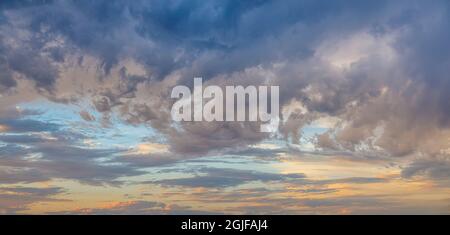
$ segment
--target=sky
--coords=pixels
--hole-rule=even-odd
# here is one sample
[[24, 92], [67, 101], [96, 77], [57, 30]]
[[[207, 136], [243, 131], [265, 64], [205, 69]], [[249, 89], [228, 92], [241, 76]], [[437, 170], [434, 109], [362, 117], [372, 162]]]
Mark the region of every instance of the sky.
[[[450, 17], [450, 1], [441, 0], [429, 1], [415, 0], [378, 1], [342, 0], [232, 1], [170, 0], [166, 1], [84, 0], [0, 0], [0, 214], [450, 214]], [[177, 85], [193, 86], [194, 77], [202, 77], [205, 85], [279, 86], [281, 122], [274, 133], [259, 132], [260, 122], [173, 122], [170, 113], [172, 104], [171, 91]]]

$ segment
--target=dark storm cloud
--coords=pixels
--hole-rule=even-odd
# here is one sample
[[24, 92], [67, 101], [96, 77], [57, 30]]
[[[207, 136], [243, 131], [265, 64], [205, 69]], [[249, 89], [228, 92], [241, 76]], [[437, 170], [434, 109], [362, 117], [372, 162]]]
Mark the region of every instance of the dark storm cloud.
[[[13, 62], [22, 60], [23, 55], [35, 53], [44, 50], [45, 43], [58, 41], [59, 36], [63, 38], [67, 50], [62, 50], [60, 46], [52, 46], [46, 57], [38, 56], [29, 56], [22, 64], [12, 63], [11, 70], [26, 75], [36, 75], [32, 78], [38, 86], [49, 87], [54, 83], [57, 70], [48, 66], [45, 61], [61, 62], [64, 57], [63, 53], [72, 47], [84, 54], [95, 56], [101, 60], [101, 66], [107, 74], [122, 58], [132, 58], [146, 67], [148, 74], [147, 79], [163, 80], [167, 75], [177, 70], [182, 71], [182, 83], [190, 85], [192, 76], [203, 76], [206, 80], [220, 74], [228, 75], [256, 66], [271, 66], [274, 62], [301, 61], [314, 55], [314, 47], [328, 35], [342, 36], [346, 33], [370, 26], [375, 18], [384, 12], [385, 2], [381, 1], [366, 3], [359, 2], [291, 1], [287, 3], [274, 1], [235, 2], [231, 1], [176, 1], [162, 2], [132, 1], [98, 1], [94, 3], [86, 1], [52, 1], [47, 4], [12, 4], [4, 10], [8, 27], [27, 30], [39, 40], [35, 42], [20, 40], [25, 44], [20, 47], [24, 52], [19, 51], [5, 57]], [[161, 111], [148, 108], [149, 112], [142, 113], [141, 105], [135, 105], [129, 110], [130, 122], [149, 122], [169, 138], [173, 152], [184, 154], [206, 153], [212, 150], [256, 143], [268, 137], [249, 124], [244, 126], [228, 124], [197, 124], [183, 125], [181, 131], [168, 128], [167, 115], [155, 115]], [[119, 99], [134, 96], [136, 85], [146, 79], [125, 79], [126, 84], [115, 91], [100, 92], [99, 96], [92, 101], [99, 112], [110, 112], [116, 107], [125, 105]], [[303, 89], [309, 82], [288, 85], [294, 89]], [[282, 101], [290, 100], [292, 91], [282, 93]], [[260, 84], [262, 80], [250, 77], [248, 84]], [[14, 85], [9, 75], [4, 74], [5, 84]], [[23, 17], [21, 24], [12, 24], [13, 17]], [[34, 67], [43, 71], [33, 71]], [[364, 15], [365, 21], [359, 20]], [[342, 99], [342, 103], [350, 99]]]
[[23, 48], [18, 49], [13, 49], [13, 53], [6, 55], [10, 69], [23, 75], [27, 78], [34, 81], [39, 89], [41, 87], [48, 88], [52, 87], [54, 83], [58, 76], [58, 72], [56, 68], [47, 60], [39, 55], [40, 51], [31, 50], [27, 50]]
[[[25, 17], [23, 27], [38, 35], [43, 44], [61, 36], [76, 47], [89, 54], [95, 55], [102, 59], [106, 72], [123, 57], [132, 57], [152, 70], [155, 78], [162, 78], [173, 70], [183, 67], [189, 68], [191, 76], [200, 75], [208, 79], [217, 74], [239, 71], [254, 65], [266, 64], [274, 61], [300, 58], [311, 55], [313, 45], [325, 33], [335, 32], [333, 27], [339, 25], [339, 30], [344, 31], [365, 26], [371, 17], [378, 15], [385, 5], [384, 1], [370, 2], [351, 1], [347, 2], [305, 1], [292, 1], [285, 3], [274, 1], [255, 1], [239, 3], [232, 1], [171, 1], [167, 2], [153, 1], [98, 1], [94, 3], [90, 1], [50, 1], [45, 4], [39, 4], [23, 7], [19, 4], [11, 4], [4, 11], [10, 14]], [[29, 60], [40, 56], [26, 58], [18, 69], [26, 74], [34, 74], [36, 80], [44, 85], [52, 83], [55, 73], [47, 65], [36, 67], [41, 62]], [[23, 55], [30, 55], [30, 51], [6, 57], [15, 61]], [[36, 43], [28, 42], [34, 50], [42, 49]], [[368, 20], [365, 21], [351, 21], [362, 16]], [[330, 19], [337, 18], [343, 21], [340, 25]], [[42, 69], [44, 73], [28, 70], [33, 68]], [[289, 30], [296, 30], [297, 24], [300, 35]], [[350, 19], [340, 19], [341, 15]]]
[[[7, 66], [5, 60], [4, 62], [4, 58], [0, 58], [0, 70], [2, 71], [0, 74], [0, 88], [2, 92], [8, 88], [16, 86], [17, 84], [13, 77], [12, 73]], [[4, 54], [3, 53], [0, 48], [0, 53]]]
[[[34, 35], [29, 38], [21, 38], [20, 33], [15, 32], [16, 28], [8, 24], [0, 22], [0, 68], [2, 68], [0, 75], [0, 88], [7, 89], [17, 85], [17, 80], [14, 78], [24, 78], [33, 81], [38, 89], [42, 89], [51, 90], [59, 75], [58, 69], [50, 58], [44, 55], [43, 46], [36, 42], [41, 39]], [[14, 75], [15, 72], [18, 75]]]

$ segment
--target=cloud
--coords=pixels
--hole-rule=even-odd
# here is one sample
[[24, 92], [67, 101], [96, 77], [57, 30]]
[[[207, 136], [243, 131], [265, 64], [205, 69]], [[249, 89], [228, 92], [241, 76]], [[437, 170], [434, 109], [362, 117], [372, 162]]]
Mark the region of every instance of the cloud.
[[91, 114], [86, 111], [82, 110], [84, 111], [80, 111], [80, 113], [79, 113], [82, 118], [86, 121], [90, 122], [95, 121], [95, 117], [91, 115]]
[[[353, 2], [352, 7], [342, 3], [326, 4], [314, 1], [292, 1], [286, 4], [270, 1], [261, 1], [238, 4], [230, 1], [205, 3], [201, 1], [186, 3], [175, 1], [170, 4], [154, 2], [135, 1], [131, 3], [120, 1], [101, 1], [94, 4], [81, 1], [53, 1], [46, 4], [13, 4], [3, 9], [5, 19], [4, 32], [11, 28], [16, 34], [4, 34], [5, 39], [20, 41], [21, 54], [5, 56], [9, 60], [25, 55], [40, 54], [26, 57], [20, 67], [10, 66], [9, 72], [21, 74], [34, 82], [38, 88], [44, 87], [48, 90], [56, 87], [67, 62], [62, 58], [79, 56], [82, 68], [83, 60], [90, 56], [96, 58], [104, 73], [99, 76], [107, 79], [123, 59], [132, 59], [145, 68], [146, 74], [139, 77], [127, 75], [127, 67], [119, 70], [122, 85], [107, 89], [98, 88], [94, 95], [93, 102], [98, 111], [107, 113], [119, 108], [126, 119], [134, 123], [139, 122], [149, 123], [169, 139], [173, 151], [183, 154], [202, 154], [210, 151], [229, 147], [256, 143], [266, 138], [250, 124], [245, 124], [244, 129], [237, 125], [202, 123], [182, 126], [182, 131], [170, 128], [168, 118], [169, 100], [170, 78], [176, 75], [179, 83], [192, 85], [190, 81], [193, 76], [202, 76], [214, 83], [223, 81], [220, 76], [254, 86], [260, 84], [262, 75], [254, 74], [254, 70], [263, 67], [262, 73], [272, 72], [275, 63], [287, 63], [287, 68], [275, 73], [273, 84], [288, 85], [290, 91], [283, 91], [282, 100], [286, 101], [295, 98], [292, 91], [305, 88], [310, 80], [304, 81], [288, 71], [314, 56], [314, 51], [326, 35], [335, 34], [339, 38], [346, 33], [351, 33], [370, 26], [373, 20], [383, 14], [386, 3], [363, 3]], [[136, 93], [151, 92], [148, 86], [144, 87], [142, 82], [159, 81], [166, 86], [160, 94], [138, 97]], [[51, 93], [44, 94], [52, 100], [60, 100], [58, 89], [51, 89]], [[338, 99], [334, 96], [323, 102], [335, 100], [342, 106], [348, 99]], [[22, 36], [21, 30], [40, 40], [34, 41]], [[221, 134], [219, 138], [205, 138], [217, 130]], [[6, 73], [4, 80], [14, 86]], [[6, 42], [2, 44], [7, 49], [13, 47]], [[359, 15], [364, 15], [367, 20], [361, 21]], [[317, 111], [326, 111], [323, 104]], [[84, 83], [83, 79], [76, 79], [76, 83]], [[144, 98], [154, 102], [141, 102]], [[340, 23], [339, 31], [334, 28]], [[40, 61], [32, 61], [28, 58], [34, 58]], [[320, 14], [316, 11], [311, 9], [320, 9]], [[339, 94], [347, 92], [342, 89]], [[246, 77], [246, 81], [238, 77]]]
[[247, 170], [243, 170], [219, 168], [202, 168], [195, 172], [200, 175], [193, 177], [186, 178], [168, 179], [148, 182], [151, 183], [155, 183], [160, 184], [165, 186], [169, 185], [176, 186], [199, 187], [211, 187], [215, 188], [230, 187], [236, 186], [247, 183], [257, 181], [265, 182], [274, 181], [282, 181], [292, 179], [292, 180], [305, 178], [305, 174], [279, 174], [260, 172]]
[[450, 172], [449, 174], [450, 164], [448, 159], [442, 157], [435, 159], [420, 159], [415, 161], [406, 167], [402, 171], [402, 176], [406, 178], [411, 178], [415, 176], [425, 176], [438, 181], [439, 182], [448, 182], [450, 178]]
[[76, 213], [89, 214], [161, 214], [164, 210], [166, 206], [164, 203], [155, 202], [151, 201], [129, 201], [127, 202], [123, 202], [111, 203], [108, 205], [99, 208], [87, 209], [81, 209]]
[[[360, 157], [361, 161], [409, 159], [408, 166], [401, 171], [404, 178], [424, 176], [434, 180], [446, 179], [450, 142], [449, 69], [450, 9], [448, 1], [364, 1], [258, 1], [246, 2], [224, 1], [169, 1], [163, 3], [159, 1], [55, 1], [1, 1], [0, 11], [0, 182], [6, 184], [41, 182], [51, 179], [69, 179], [92, 185], [121, 184], [121, 177], [144, 175], [144, 168], [166, 165], [204, 156], [231, 154], [241, 156], [248, 155], [266, 159], [275, 158], [292, 150], [272, 150], [249, 147], [271, 138], [299, 145], [308, 127], [321, 118], [332, 118], [335, 122], [313, 138], [313, 152]], [[192, 87], [192, 77], [203, 76], [206, 85], [279, 85], [282, 109], [293, 111], [285, 117], [276, 136], [259, 133], [259, 123], [244, 122], [240, 123], [173, 123], [170, 118], [170, 108], [173, 102], [169, 95], [173, 86], [181, 84]], [[81, 144], [87, 137], [79, 133], [94, 132], [89, 127], [99, 122], [105, 132], [119, 125], [150, 126], [165, 146], [162, 152], [137, 151], [116, 147], [94, 147]], [[226, 169], [200, 168], [194, 177], [161, 180], [150, 182], [163, 185], [212, 188], [217, 187], [232, 187], [256, 181], [268, 182], [301, 179], [301, 175], [285, 175]], [[67, 105], [75, 105], [80, 108], [76, 113], [86, 122], [79, 132], [68, 127], [72, 120], [55, 123], [39, 119], [42, 113], [19, 109], [14, 106], [39, 99], [45, 99]], [[380, 183], [385, 179], [357, 177], [320, 183]], [[138, 204], [151, 210], [153, 204]], [[125, 211], [128, 205], [116, 205]]]
[[0, 119], [0, 124], [6, 128], [10, 133], [19, 133], [34, 132], [55, 131], [59, 129], [59, 126], [55, 124], [51, 124], [38, 121], [29, 119]]
[[[102, 163], [101, 159], [114, 158], [115, 155], [124, 151], [120, 149], [105, 149], [80, 147], [79, 142], [85, 138], [69, 131], [62, 130], [61, 126], [36, 121], [20, 120], [14, 120], [12, 121], [6, 121], [9, 127], [8, 132], [0, 134], [0, 164], [2, 167], [0, 170], [1, 177], [0, 182], [4, 184], [19, 183], [27, 183], [45, 181], [52, 179], [64, 179], [75, 180], [83, 183], [95, 185], [110, 184], [116, 185], [121, 183], [118, 178], [126, 176], [130, 176], [142, 174], [143, 172], [134, 167], [123, 164], [110, 164]], [[32, 134], [23, 132], [32, 132]]]
[[116, 185], [122, 183], [118, 178], [143, 174], [143, 172], [134, 167], [123, 165], [108, 165], [101, 162], [100, 159], [108, 157], [119, 151], [100, 149], [89, 149], [71, 146], [53, 141], [49, 143], [36, 144], [26, 148], [8, 145], [0, 147], [0, 162], [2, 166], [12, 168], [12, 170], [4, 172], [5, 177], [0, 180], [3, 184], [11, 180], [15, 182], [33, 182], [41, 180], [54, 179], [64, 179], [75, 180], [84, 183], [94, 185], [100, 185], [107, 184]]
[[62, 199], [55, 199], [54, 196], [64, 193], [64, 189], [57, 187], [40, 188], [26, 187], [0, 187], [0, 214], [11, 214], [22, 213], [27, 210], [30, 205], [34, 203], [43, 202], [59, 201]]
[[379, 183], [383, 183], [388, 181], [388, 179], [384, 178], [379, 178], [361, 177], [353, 177], [349, 178], [345, 178], [328, 180], [323, 180], [317, 181], [317, 183], [326, 184], [337, 184], [341, 183], [354, 184], [362, 184]]
[[127, 215], [134, 214], [132, 215], [167, 214], [192, 215], [195, 214], [217, 214], [215, 213], [206, 211], [192, 210], [192, 208], [175, 205], [167, 205], [161, 202], [149, 201], [139, 200], [135, 201], [113, 202], [106, 205], [95, 208], [85, 208], [73, 211], [63, 211], [52, 213], [55, 214], [86, 214], [109, 215]]

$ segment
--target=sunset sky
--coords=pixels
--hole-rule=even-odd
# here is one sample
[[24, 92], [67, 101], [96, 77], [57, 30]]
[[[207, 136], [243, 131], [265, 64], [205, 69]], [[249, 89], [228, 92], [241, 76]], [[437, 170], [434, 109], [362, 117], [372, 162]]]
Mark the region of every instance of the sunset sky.
[[[450, 214], [450, 1], [398, 0], [350, 0], [224, 1], [65, 0], [0, 0], [0, 214]], [[177, 84], [192, 87], [194, 77], [202, 77], [204, 85], [279, 86], [281, 122], [275, 133], [260, 132], [260, 122], [173, 122], [170, 113], [172, 104], [171, 91]]]

